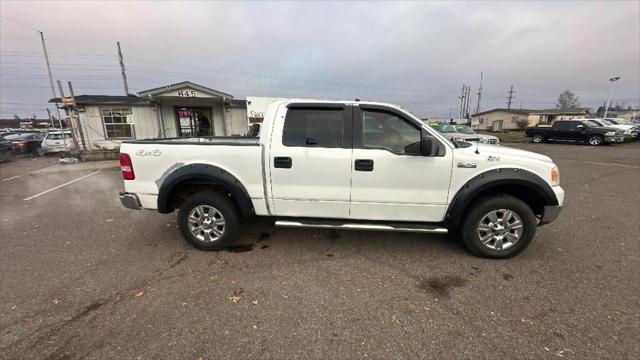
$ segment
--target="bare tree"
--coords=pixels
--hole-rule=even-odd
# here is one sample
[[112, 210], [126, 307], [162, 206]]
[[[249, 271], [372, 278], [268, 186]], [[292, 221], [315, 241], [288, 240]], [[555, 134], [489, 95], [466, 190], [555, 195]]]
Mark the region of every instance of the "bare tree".
[[520, 118], [522, 119], [518, 119], [516, 125], [517, 123], [517, 127], [521, 130], [525, 130], [528, 125], [529, 127], [529, 120], [526, 118]]
[[569, 90], [564, 90], [559, 96], [557, 102], [556, 107], [562, 109], [567, 109], [572, 108], [579, 107], [579, 103], [578, 98], [574, 93]]

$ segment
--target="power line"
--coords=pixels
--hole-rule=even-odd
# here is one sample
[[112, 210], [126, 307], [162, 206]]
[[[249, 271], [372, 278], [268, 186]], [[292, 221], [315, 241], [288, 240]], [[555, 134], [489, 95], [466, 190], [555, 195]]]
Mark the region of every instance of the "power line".
[[0, 16], [0, 18], [2, 18], [9, 21], [27, 28], [37, 32], [39, 33], [41, 31], [33, 27], [17, 21], [10, 18], [4, 16]]

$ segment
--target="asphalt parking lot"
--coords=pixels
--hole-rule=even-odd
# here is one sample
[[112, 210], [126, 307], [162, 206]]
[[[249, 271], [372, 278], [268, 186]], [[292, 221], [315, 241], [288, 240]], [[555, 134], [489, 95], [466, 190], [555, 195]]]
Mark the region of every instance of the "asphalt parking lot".
[[560, 167], [562, 185], [567, 193], [565, 206], [557, 222], [540, 228], [532, 245], [516, 258], [496, 261], [473, 257], [447, 236], [273, 228], [266, 220], [246, 223], [238, 248], [211, 254], [193, 249], [180, 238], [173, 214], [125, 210], [116, 196], [122, 187], [119, 171], [108, 162], [61, 166], [52, 158], [24, 159], [0, 166], [0, 358], [15, 359], [118, 359], [361, 358], [422, 358], [635, 359], [640, 358], [640, 143], [600, 147], [553, 144], [522, 144], [517, 147], [550, 155]]

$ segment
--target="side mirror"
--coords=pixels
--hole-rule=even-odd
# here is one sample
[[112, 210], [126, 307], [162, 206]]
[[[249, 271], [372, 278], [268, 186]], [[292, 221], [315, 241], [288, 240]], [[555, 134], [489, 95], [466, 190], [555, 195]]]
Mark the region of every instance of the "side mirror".
[[440, 156], [440, 149], [442, 145], [433, 136], [423, 129], [422, 128], [421, 135], [421, 151], [423, 156], [433, 157], [436, 156]]

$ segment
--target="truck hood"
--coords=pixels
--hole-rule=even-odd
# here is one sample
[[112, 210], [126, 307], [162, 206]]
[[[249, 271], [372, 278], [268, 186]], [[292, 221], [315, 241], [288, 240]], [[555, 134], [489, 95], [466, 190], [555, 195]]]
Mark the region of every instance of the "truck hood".
[[[492, 156], [512, 160], [523, 159], [527, 159], [545, 162], [549, 163], [553, 163], [553, 161], [550, 157], [537, 153], [506, 146], [501, 146], [479, 143], [477, 147], [480, 156]], [[458, 150], [474, 153], [476, 150], [476, 142], [472, 146]]]

